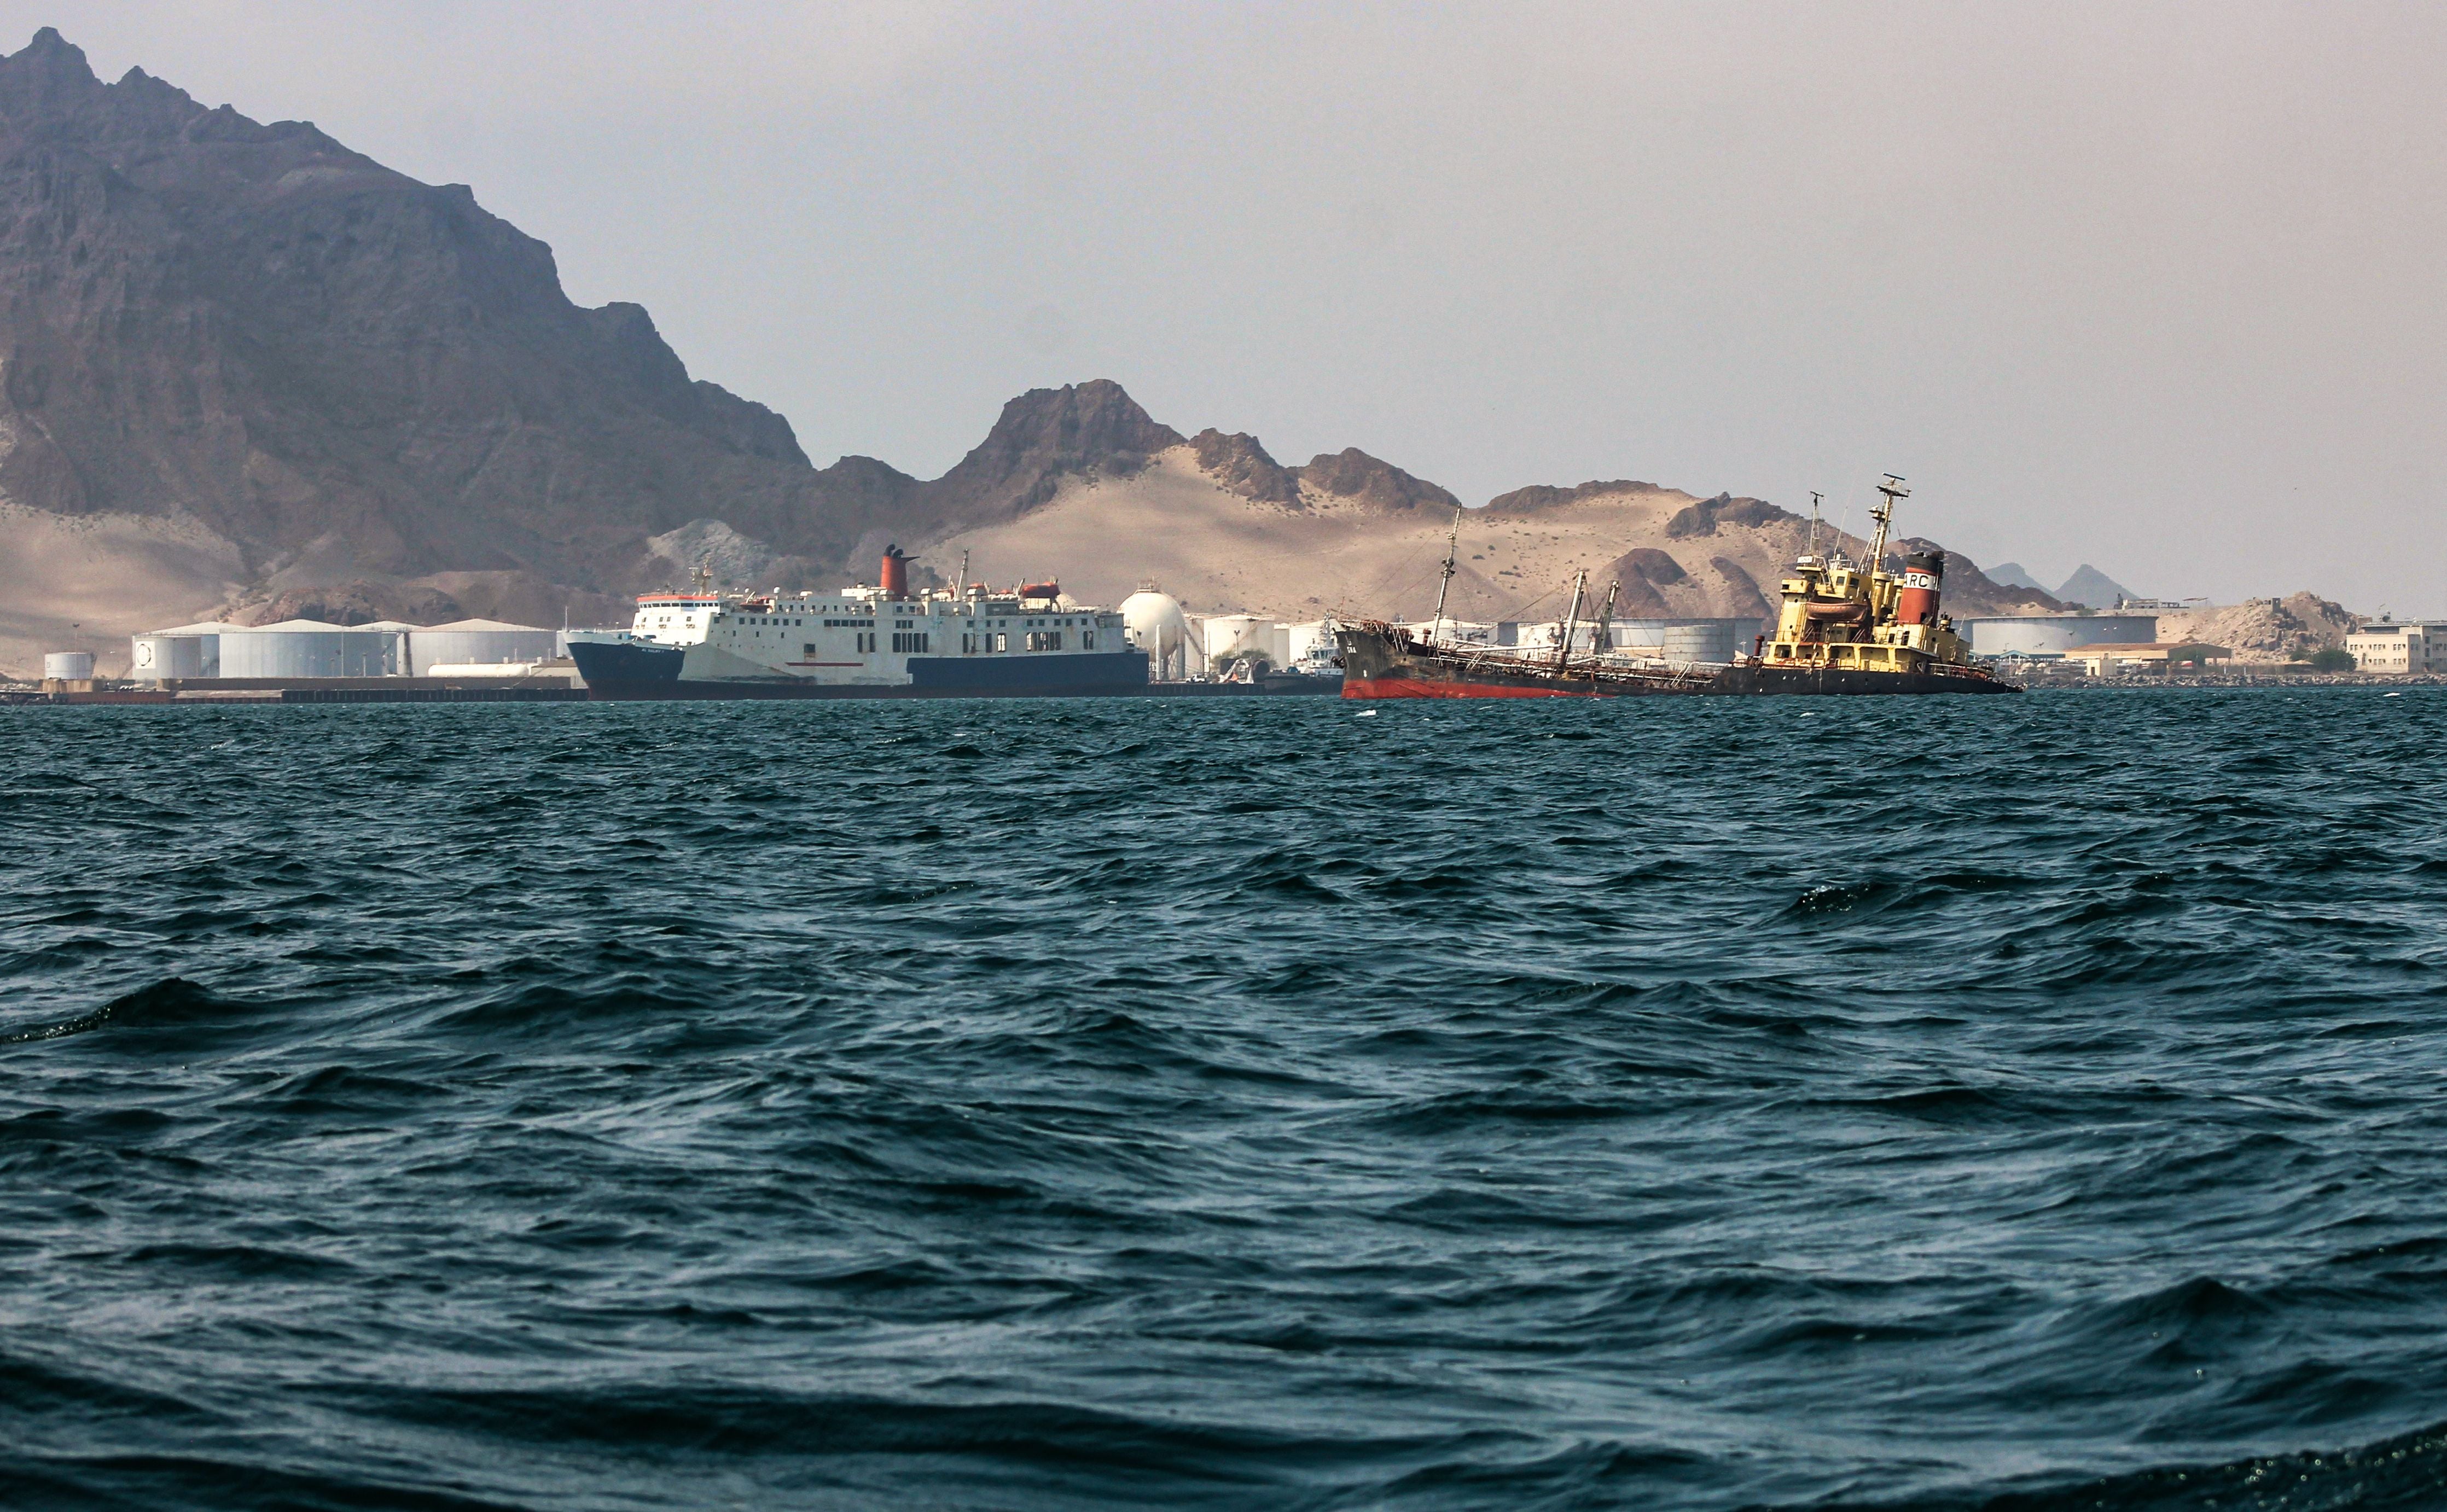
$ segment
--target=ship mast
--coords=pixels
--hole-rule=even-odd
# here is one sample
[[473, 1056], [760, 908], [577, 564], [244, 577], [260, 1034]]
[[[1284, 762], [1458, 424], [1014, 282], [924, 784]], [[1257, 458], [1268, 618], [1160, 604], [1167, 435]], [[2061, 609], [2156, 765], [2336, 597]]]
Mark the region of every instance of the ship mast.
[[1876, 490], [1886, 498], [1883, 506], [1873, 506], [1870, 513], [1878, 527], [1867, 568], [1872, 576], [1881, 571], [1893, 510], [1899, 501], [1909, 496], [1910, 491], [1902, 486], [1906, 480], [1889, 472]]
[[1429, 639], [1430, 646], [1435, 644], [1439, 636], [1451, 582], [1456, 572], [1458, 528], [1462, 518], [1462, 505], [1457, 502], [1449, 537], [1448, 553], [1442, 566], [1442, 578]]
[[1804, 557], [1815, 558], [1815, 538], [1819, 524], [1823, 501], [1823, 494], [1813, 490], [1811, 495], [1812, 501], [1812, 509]]

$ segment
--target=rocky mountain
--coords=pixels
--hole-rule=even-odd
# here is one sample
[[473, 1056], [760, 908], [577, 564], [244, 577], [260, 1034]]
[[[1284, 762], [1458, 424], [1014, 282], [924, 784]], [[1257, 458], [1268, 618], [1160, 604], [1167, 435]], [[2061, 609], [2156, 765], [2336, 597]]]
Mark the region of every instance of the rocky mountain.
[[2138, 596], [2090, 564], [2084, 562], [2057, 591], [2056, 597], [2073, 606], [2095, 609], [2112, 609], [2123, 600]]
[[2196, 641], [2228, 648], [2238, 662], [2274, 663], [2307, 659], [2316, 651], [2342, 647], [2358, 620], [2341, 605], [2306, 592], [2281, 598], [2259, 598], [2229, 606], [2215, 606], [2158, 614], [2158, 637], [2163, 641]]
[[2043, 586], [2019, 562], [1999, 563], [1987, 569], [1987, 576], [1994, 581], [2003, 586], [2025, 588], [2043, 591]]
[[437, 572], [513, 573], [536, 584], [624, 587], [647, 568], [649, 537], [712, 517], [784, 551], [837, 561], [914, 482], [865, 458], [813, 468], [781, 415], [691, 376], [635, 305], [580, 309], [562, 294], [550, 249], [483, 209], [466, 186], [428, 186], [382, 167], [305, 123], [260, 123], [133, 69], [114, 85], [97, 80], [80, 50], [47, 28], [0, 66], [0, 537], [50, 600], [27, 608], [7, 582], [17, 619], [107, 619], [140, 602], [144, 615], [357, 579], [368, 596]]
[[[1108, 380], [1034, 390], [1009, 401], [977, 447], [933, 481], [855, 454], [817, 467], [781, 414], [692, 376], [635, 304], [579, 308], [561, 291], [551, 249], [484, 209], [466, 185], [429, 186], [381, 166], [305, 122], [260, 123], [137, 70], [105, 84], [55, 30], [0, 61], [0, 667], [27, 668], [42, 649], [94, 649], [109, 670], [134, 630], [206, 617], [625, 619], [622, 596], [707, 566], [726, 582], [815, 586], [867, 573], [887, 540], [912, 548], [947, 577], [966, 551], [978, 576], [1068, 576], [1084, 595], [1110, 601], [1158, 576], [1199, 602], [1294, 614], [1423, 612], [1458, 501], [1447, 490], [1355, 447], [1284, 466], [1253, 436], [1209, 428], [1185, 438]], [[1470, 514], [1452, 607], [1476, 617], [1538, 611], [1580, 567], [1621, 585], [1625, 613], [1758, 613], [1801, 535], [1797, 516], [1766, 501], [1620, 481], [1516, 490]], [[1959, 558], [1948, 588], [1959, 612], [2052, 605], [2047, 596], [1988, 583]]]

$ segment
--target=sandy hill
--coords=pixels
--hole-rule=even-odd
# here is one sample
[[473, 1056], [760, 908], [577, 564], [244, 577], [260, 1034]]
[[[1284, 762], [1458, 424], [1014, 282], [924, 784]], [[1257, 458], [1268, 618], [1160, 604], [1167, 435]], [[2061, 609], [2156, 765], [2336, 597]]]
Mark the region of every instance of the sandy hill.
[[2305, 591], [2286, 596], [2253, 599], [2233, 605], [2158, 614], [2158, 637], [2163, 641], [2197, 641], [2228, 648], [2239, 662], [2271, 663], [2304, 659], [2318, 650], [2342, 647], [2358, 619], [2341, 605]]
[[[1301, 620], [1321, 615], [1421, 615], [1432, 608], [1453, 507], [1452, 495], [1355, 450], [1282, 469], [1248, 436], [1219, 438], [1215, 432], [1154, 454], [1141, 470], [1066, 480], [1040, 505], [1013, 519], [951, 531], [923, 547], [926, 559], [948, 578], [967, 555], [972, 576], [996, 581], [1058, 575], [1077, 597], [1110, 603], [1151, 580], [1199, 611], [1236, 609]], [[1560, 615], [1576, 569], [1590, 571], [1593, 595], [1619, 581], [1618, 614], [1671, 616], [1766, 614], [1783, 567], [1804, 547], [1808, 521], [1774, 505], [1625, 481], [1521, 489], [1464, 514], [1449, 614], [1474, 620]], [[1948, 599], [1958, 614], [2029, 613], [2054, 607], [2047, 595], [1989, 583], [1967, 559], [1949, 566]], [[1822, 551], [1837, 539], [1831, 527], [1820, 526]], [[1867, 543], [1845, 538], [1856, 556]]]

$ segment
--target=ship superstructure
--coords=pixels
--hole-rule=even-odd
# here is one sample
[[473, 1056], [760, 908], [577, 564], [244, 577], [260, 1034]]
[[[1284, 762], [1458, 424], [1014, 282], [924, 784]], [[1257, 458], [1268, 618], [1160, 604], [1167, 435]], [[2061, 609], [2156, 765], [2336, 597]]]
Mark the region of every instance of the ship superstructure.
[[1909, 555], [1895, 573], [1882, 569], [1894, 506], [1909, 494], [1899, 478], [1889, 474], [1878, 487], [1884, 501], [1870, 510], [1876, 531], [1865, 562], [1855, 564], [1839, 549], [1822, 558], [1812, 548], [1797, 558], [1780, 586], [1782, 600], [1773, 638], [1757, 649], [1757, 660], [1770, 668], [1921, 672], [1969, 666], [1969, 647], [1940, 609], [1945, 556], [1935, 549]]
[[825, 594], [741, 594], [710, 589], [639, 595], [634, 624], [625, 632], [571, 633], [570, 652], [595, 696], [617, 699], [1029, 695], [1096, 694], [1144, 690], [1148, 658], [1127, 639], [1119, 613], [1074, 603], [1052, 581], [998, 590], [980, 583], [917, 591], [908, 586], [907, 557], [894, 546], [883, 557], [880, 581]]
[[[1893, 509], [1908, 493], [1901, 478], [1889, 474], [1879, 487], [1884, 501], [1870, 512], [1877, 530], [1864, 562], [1854, 563], [1840, 551], [1817, 555], [1814, 514], [1810, 540], [1781, 583], [1782, 600], [1773, 639], [1763, 633], [1750, 654], [1717, 666], [1663, 663], [1617, 655], [1604, 641], [1615, 590], [1609, 589], [1592, 638], [1582, 637], [1580, 618], [1587, 585], [1583, 574], [1554, 650], [1531, 653], [1451, 643], [1439, 635], [1445, 598], [1424, 641], [1407, 628], [1375, 620], [1347, 628], [1339, 635], [1346, 671], [1344, 697], [1519, 697], [1794, 693], [1841, 694], [2020, 691], [1971, 662], [1967, 645], [1940, 610], [1944, 556], [1937, 550], [1914, 553], [1891, 572], [1883, 566]], [[1449, 544], [1446, 573], [1449, 580], [1457, 545]]]

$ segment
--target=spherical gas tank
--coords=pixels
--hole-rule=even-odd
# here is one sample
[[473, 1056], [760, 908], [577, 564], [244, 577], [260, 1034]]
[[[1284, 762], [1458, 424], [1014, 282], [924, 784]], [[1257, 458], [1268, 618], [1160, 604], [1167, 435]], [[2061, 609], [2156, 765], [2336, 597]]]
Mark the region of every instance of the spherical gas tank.
[[1187, 676], [1190, 640], [1186, 619], [1179, 603], [1169, 595], [1151, 588], [1142, 588], [1124, 600], [1120, 608], [1129, 640], [1149, 655], [1152, 673], [1159, 679], [1178, 679]]

